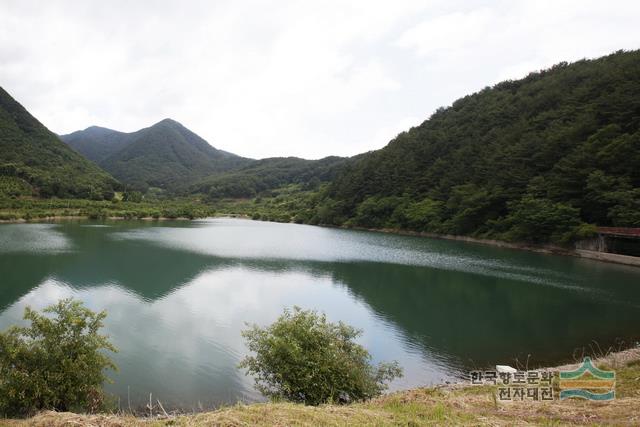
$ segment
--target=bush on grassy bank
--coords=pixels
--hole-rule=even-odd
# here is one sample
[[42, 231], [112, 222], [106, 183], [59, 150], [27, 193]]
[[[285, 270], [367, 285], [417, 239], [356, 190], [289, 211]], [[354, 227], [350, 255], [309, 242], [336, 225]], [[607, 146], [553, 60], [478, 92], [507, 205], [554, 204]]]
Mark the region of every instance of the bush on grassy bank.
[[105, 396], [101, 386], [107, 380], [104, 369], [117, 369], [104, 351], [117, 351], [106, 336], [99, 334], [106, 312], [96, 313], [82, 306], [81, 302], [65, 299], [39, 313], [27, 307], [23, 318], [31, 323], [28, 327], [14, 326], [0, 334], [0, 413], [4, 416], [24, 416], [31, 415], [40, 410], [68, 411], [72, 410], [94, 412], [105, 408]]
[[241, 362], [240, 367], [247, 369], [247, 373], [255, 376], [256, 388], [267, 397], [314, 405], [330, 402], [343, 403], [366, 400], [380, 395], [388, 387], [386, 383], [403, 374], [397, 362], [385, 363], [375, 366], [370, 364], [371, 356], [365, 348], [354, 341], [362, 332], [341, 322], [336, 324], [328, 322], [325, 316], [314, 311], [304, 311], [296, 306], [292, 311], [286, 310], [275, 323], [265, 329], [255, 325], [243, 332], [249, 348], [256, 356], [248, 356]]

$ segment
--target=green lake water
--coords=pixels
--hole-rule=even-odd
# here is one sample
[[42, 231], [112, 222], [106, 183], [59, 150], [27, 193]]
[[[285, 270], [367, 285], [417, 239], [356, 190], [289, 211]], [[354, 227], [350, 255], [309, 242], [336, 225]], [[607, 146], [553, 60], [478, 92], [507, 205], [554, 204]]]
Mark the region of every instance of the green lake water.
[[120, 372], [109, 374], [115, 382], [106, 388], [120, 398], [121, 405], [142, 406], [151, 393], [167, 407], [208, 408], [223, 403], [260, 400], [251, 382], [237, 366], [246, 352], [240, 333], [246, 322], [266, 325], [275, 320], [285, 307], [298, 306], [324, 311], [332, 321], [342, 320], [365, 331], [359, 341], [371, 351], [374, 361], [398, 360], [406, 375], [392, 384], [392, 390], [434, 384], [462, 377], [472, 368], [508, 364], [550, 365], [571, 360], [585, 350], [632, 344], [640, 338], [640, 269], [575, 258], [538, 254], [466, 243], [377, 233], [234, 219], [211, 219], [191, 222], [63, 222], [52, 224], [0, 224], [0, 329], [21, 321], [25, 306], [41, 308], [67, 296], [80, 299], [92, 310], [108, 310], [105, 330], [120, 351], [113, 356]]

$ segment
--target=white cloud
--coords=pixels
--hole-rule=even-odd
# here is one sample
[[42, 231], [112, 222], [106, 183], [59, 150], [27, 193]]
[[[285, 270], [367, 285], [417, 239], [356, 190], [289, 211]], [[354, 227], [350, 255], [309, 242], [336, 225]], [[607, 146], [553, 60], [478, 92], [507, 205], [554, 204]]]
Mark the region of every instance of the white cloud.
[[633, 1], [435, 1], [407, 0], [390, 3], [379, 1], [274, 2], [264, 1], [171, 1], [133, 2], [4, 0], [0, 5], [0, 83], [54, 132], [65, 133], [95, 124], [131, 132], [167, 117], [178, 120], [218, 147], [250, 157], [293, 155], [316, 158], [331, 154], [348, 155], [384, 146], [410, 117], [417, 125], [439, 106], [451, 104], [456, 98], [507, 78], [517, 78], [560, 61], [599, 56], [621, 48], [640, 48], [640, 33], [637, 29], [640, 4]]
[[467, 13], [455, 12], [447, 15], [437, 16], [432, 19], [421, 22], [415, 26], [410, 28], [402, 34], [398, 41], [398, 46], [415, 48], [419, 54], [425, 56], [432, 53], [443, 52], [462, 48], [471, 43], [476, 43], [486, 37], [487, 33], [493, 29], [489, 26], [492, 20], [491, 12], [482, 8], [481, 10], [472, 10]]

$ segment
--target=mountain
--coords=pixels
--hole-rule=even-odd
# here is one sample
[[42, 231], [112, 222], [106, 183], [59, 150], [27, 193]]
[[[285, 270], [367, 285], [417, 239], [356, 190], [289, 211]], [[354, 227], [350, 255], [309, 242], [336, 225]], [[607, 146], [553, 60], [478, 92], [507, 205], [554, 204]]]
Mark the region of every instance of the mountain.
[[100, 163], [108, 157], [126, 146], [130, 141], [130, 134], [96, 126], [92, 126], [84, 130], [77, 131], [67, 135], [62, 135], [61, 139], [73, 149], [95, 163]]
[[559, 64], [516, 81], [506, 81], [455, 101], [450, 107], [441, 108], [420, 125], [400, 134], [384, 148], [361, 156], [347, 167], [331, 184], [321, 207], [319, 222], [381, 228], [386, 227], [526, 241], [565, 241], [576, 233], [593, 231], [584, 224], [627, 226], [640, 226], [640, 51], [620, 51], [602, 58]]
[[150, 127], [131, 133], [124, 133], [104, 128], [95, 127], [61, 136], [63, 141], [110, 173], [128, 187], [145, 191], [149, 187], [157, 187], [169, 190], [176, 190], [187, 186], [207, 176], [216, 174], [248, 164], [251, 160], [214, 148], [206, 141], [176, 121], [169, 119], [165, 119]]
[[43, 197], [71, 197], [101, 199], [111, 199], [118, 184], [112, 177], [71, 149], [36, 119], [21, 105], [10, 96], [4, 89], [0, 88], [0, 195], [35, 195]]
[[253, 197], [266, 191], [290, 184], [302, 184], [307, 187], [311, 188], [322, 182], [328, 182], [335, 178], [340, 170], [348, 163], [350, 159], [332, 156], [317, 160], [309, 160], [293, 157], [268, 158], [255, 161], [241, 168], [222, 174], [206, 178], [195, 184], [192, 188], [192, 192], [208, 194], [211, 199], [224, 198], [246, 198]]

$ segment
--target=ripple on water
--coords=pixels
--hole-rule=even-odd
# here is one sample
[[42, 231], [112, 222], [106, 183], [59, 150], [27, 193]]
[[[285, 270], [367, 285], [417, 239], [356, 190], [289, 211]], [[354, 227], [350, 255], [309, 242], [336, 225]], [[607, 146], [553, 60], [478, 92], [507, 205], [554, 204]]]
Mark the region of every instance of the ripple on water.
[[[287, 224], [267, 223], [235, 219], [216, 219], [201, 223], [204, 227], [191, 228], [166, 226], [123, 231], [111, 234], [110, 238], [126, 240], [140, 240], [171, 248], [224, 258], [288, 260], [327, 262], [344, 262], [363, 261], [418, 266], [476, 274], [574, 290], [586, 290], [572, 282], [572, 277], [547, 269], [493, 259], [484, 256], [444, 249], [429, 239], [418, 239], [407, 249], [407, 238], [403, 236]], [[286, 227], [296, 227], [296, 233], [291, 233]]]
[[63, 233], [57, 230], [57, 224], [6, 224], [0, 226], [0, 253], [25, 252], [33, 253], [42, 252], [62, 252], [72, 250], [72, 244]]

